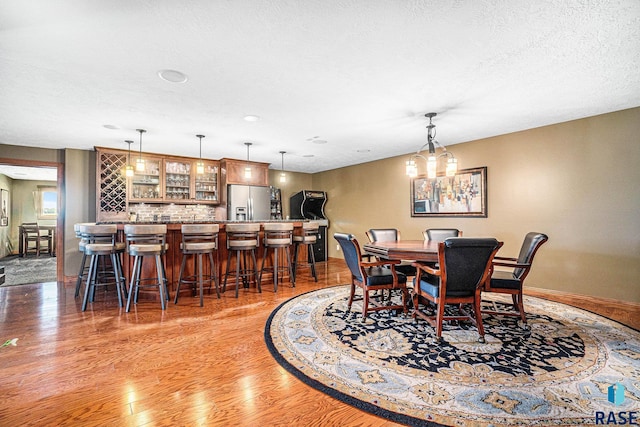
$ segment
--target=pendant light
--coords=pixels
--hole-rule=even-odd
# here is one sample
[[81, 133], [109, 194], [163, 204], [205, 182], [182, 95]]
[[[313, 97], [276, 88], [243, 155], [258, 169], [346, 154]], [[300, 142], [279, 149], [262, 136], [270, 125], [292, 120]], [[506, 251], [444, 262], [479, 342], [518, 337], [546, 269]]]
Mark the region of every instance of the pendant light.
[[[247, 179], [251, 179], [252, 175], [252, 171], [250, 166], [251, 165], [247, 164], [244, 170], [244, 178]], [[249, 162], [249, 154], [250, 146], [253, 144], [250, 142], [246, 142], [244, 143], [247, 147], [247, 162]]]
[[146, 130], [142, 129], [137, 129], [137, 130], [140, 134], [139, 158], [136, 161], [136, 171], [140, 172], [144, 172], [146, 168], [144, 159], [142, 159], [142, 134], [146, 132]]
[[[445, 169], [446, 176], [454, 176], [457, 172], [457, 160], [451, 152], [447, 151], [445, 147], [441, 146], [435, 139], [436, 134], [435, 127], [432, 123], [432, 118], [438, 114], [433, 112], [425, 114], [425, 117], [429, 118], [429, 124], [427, 127], [427, 142], [414, 154], [410, 158], [406, 163], [406, 174], [410, 177], [415, 177], [419, 174], [415, 159], [420, 158], [426, 160], [427, 178], [432, 179], [437, 176], [437, 164], [440, 157], [447, 157], [446, 171]], [[442, 154], [436, 155], [436, 146], [440, 146], [443, 150]], [[423, 156], [420, 152], [426, 148], [428, 149], [428, 157]]]
[[284, 171], [284, 154], [287, 152], [285, 151], [280, 151], [281, 157], [282, 157], [281, 166], [281, 172], [279, 180], [281, 184], [286, 182], [286, 175]]
[[134, 174], [134, 168], [131, 164], [130, 160], [131, 148], [131, 144], [135, 141], [129, 140], [125, 140], [125, 144], [126, 142], [128, 144], [128, 148], [127, 163], [125, 167], [125, 176], [128, 177], [132, 177]]
[[196, 173], [202, 175], [200, 174], [204, 174], [204, 164], [202, 160], [202, 138], [206, 137], [203, 135], [196, 135], [197, 138], [199, 138], [200, 144], [199, 142], [200, 147], [200, 153], [199, 160], [196, 164]]

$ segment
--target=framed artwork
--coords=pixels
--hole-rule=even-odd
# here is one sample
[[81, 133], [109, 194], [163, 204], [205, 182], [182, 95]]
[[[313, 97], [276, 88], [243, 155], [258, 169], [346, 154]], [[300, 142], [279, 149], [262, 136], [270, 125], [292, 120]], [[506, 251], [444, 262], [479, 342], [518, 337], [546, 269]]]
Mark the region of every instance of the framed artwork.
[[0, 190], [0, 226], [8, 226], [10, 209], [9, 202], [9, 191], [4, 189]]
[[460, 170], [453, 176], [446, 176], [442, 174], [430, 179], [423, 175], [412, 179], [411, 184], [411, 217], [487, 217], [487, 166], [475, 168]]

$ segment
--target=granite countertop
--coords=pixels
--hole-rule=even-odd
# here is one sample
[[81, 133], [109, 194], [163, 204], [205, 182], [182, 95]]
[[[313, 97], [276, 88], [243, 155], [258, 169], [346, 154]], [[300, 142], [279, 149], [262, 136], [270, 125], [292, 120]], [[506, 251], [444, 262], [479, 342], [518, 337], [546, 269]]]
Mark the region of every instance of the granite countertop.
[[276, 223], [299, 222], [307, 222], [311, 220], [305, 219], [287, 219], [285, 220], [257, 220], [253, 221], [241, 220], [223, 220], [201, 221], [197, 220], [195, 221], [191, 220], [179, 221], [137, 221], [133, 222], [129, 221], [109, 221], [97, 222], [97, 224], [216, 224], [239, 223]]

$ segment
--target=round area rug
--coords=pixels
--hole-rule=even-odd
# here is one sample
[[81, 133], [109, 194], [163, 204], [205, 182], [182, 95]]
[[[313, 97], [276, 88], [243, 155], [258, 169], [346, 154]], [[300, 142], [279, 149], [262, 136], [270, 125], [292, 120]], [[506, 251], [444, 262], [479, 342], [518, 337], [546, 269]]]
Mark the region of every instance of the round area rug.
[[[309, 385], [353, 406], [396, 422], [411, 425], [451, 425], [504, 426], [527, 425], [551, 426], [572, 425], [595, 425], [597, 416], [607, 417], [611, 411], [640, 411], [640, 333], [595, 314], [561, 304], [531, 297], [524, 297], [529, 329], [522, 328], [515, 317], [483, 315], [486, 344], [478, 343], [477, 329], [469, 323], [444, 324], [443, 341], [436, 343], [434, 329], [425, 322], [386, 311], [370, 313], [366, 323], [362, 323], [360, 301], [354, 301], [351, 314], [347, 312], [349, 286], [340, 286], [310, 292], [293, 298], [280, 305], [269, 317], [265, 331], [265, 340], [272, 355], [284, 368]], [[508, 300], [502, 295], [484, 293], [483, 304], [500, 307]]]

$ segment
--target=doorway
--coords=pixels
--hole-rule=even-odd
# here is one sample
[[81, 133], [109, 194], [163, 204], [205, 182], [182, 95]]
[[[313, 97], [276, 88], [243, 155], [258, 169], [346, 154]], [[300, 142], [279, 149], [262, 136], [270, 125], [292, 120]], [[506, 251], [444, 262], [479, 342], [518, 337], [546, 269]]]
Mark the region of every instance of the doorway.
[[[63, 214], [63, 202], [64, 176], [62, 163], [53, 162], [0, 158], [0, 202], [2, 207], [0, 222], [0, 254], [7, 264], [18, 265], [24, 270], [25, 265], [29, 265], [32, 258], [34, 261], [33, 269], [39, 268], [35, 264], [42, 265], [45, 261], [49, 268], [49, 273], [42, 275], [24, 275], [25, 283], [38, 283], [55, 269], [51, 280], [64, 281]], [[53, 254], [30, 255], [26, 257], [21, 257], [20, 250], [21, 244], [20, 225], [29, 222], [35, 222], [53, 229], [52, 252], [55, 248], [55, 258], [51, 259]]]

